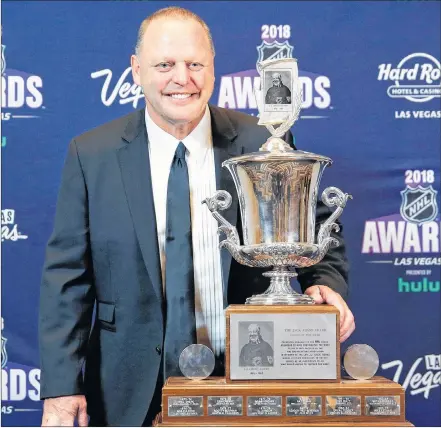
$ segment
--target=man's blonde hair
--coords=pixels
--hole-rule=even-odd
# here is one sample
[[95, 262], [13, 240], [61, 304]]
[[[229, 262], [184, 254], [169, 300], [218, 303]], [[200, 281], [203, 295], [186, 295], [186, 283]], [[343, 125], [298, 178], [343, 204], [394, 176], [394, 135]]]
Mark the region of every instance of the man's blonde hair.
[[138, 56], [140, 52], [142, 44], [143, 37], [148, 26], [152, 22], [158, 19], [165, 18], [175, 18], [183, 20], [194, 20], [200, 24], [203, 28], [208, 38], [213, 56], [215, 55], [215, 51], [211, 33], [206, 23], [196, 14], [187, 9], [175, 6], [163, 8], [155, 12], [151, 15], [144, 19], [140, 26], [138, 33], [137, 42], [135, 48], [135, 54]]

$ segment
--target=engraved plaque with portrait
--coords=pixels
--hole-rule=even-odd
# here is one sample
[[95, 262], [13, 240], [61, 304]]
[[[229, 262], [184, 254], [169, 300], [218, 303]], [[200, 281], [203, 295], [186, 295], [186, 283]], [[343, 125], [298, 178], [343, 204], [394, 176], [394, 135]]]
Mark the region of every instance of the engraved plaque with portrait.
[[229, 374], [231, 380], [290, 379], [330, 379], [335, 380], [337, 375], [336, 313], [322, 313], [318, 314], [304, 313], [232, 313], [230, 314], [229, 331]]

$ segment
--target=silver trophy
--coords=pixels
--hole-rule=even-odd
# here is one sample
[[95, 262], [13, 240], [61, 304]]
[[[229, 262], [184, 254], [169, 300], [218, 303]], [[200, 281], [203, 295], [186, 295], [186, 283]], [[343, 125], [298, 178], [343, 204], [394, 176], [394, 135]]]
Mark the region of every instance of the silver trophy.
[[227, 168], [233, 177], [239, 199], [244, 245], [240, 244], [237, 230], [218, 212], [228, 208], [231, 203], [231, 194], [222, 190], [218, 191], [210, 198], [204, 200], [214, 217], [220, 224], [218, 232], [227, 235], [219, 247], [225, 247], [239, 263], [252, 267], [274, 267], [263, 275], [271, 278], [269, 288], [265, 293], [247, 298], [246, 304], [264, 305], [293, 304], [314, 304], [313, 298], [294, 292], [289, 279], [298, 275], [289, 268], [307, 267], [319, 262], [325, 255], [329, 247], [338, 245], [338, 240], [330, 236], [332, 230], [340, 230], [335, 220], [340, 216], [347, 201], [351, 196], [334, 187], [326, 188], [322, 194], [322, 201], [329, 207], [336, 207], [331, 216], [321, 226], [315, 244], [315, 229], [317, 194], [324, 168], [332, 163], [331, 159], [320, 155], [292, 149], [282, 138], [299, 117], [302, 100], [302, 91], [298, 76], [297, 60], [293, 58], [262, 61], [258, 66], [261, 86], [254, 88], [259, 112], [259, 124], [266, 126], [272, 135], [257, 152], [231, 158], [223, 162], [222, 166]]

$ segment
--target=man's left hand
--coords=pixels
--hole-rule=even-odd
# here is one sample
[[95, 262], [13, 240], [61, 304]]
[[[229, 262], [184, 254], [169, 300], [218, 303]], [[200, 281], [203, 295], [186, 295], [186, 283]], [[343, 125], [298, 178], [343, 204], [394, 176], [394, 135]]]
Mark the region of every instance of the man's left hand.
[[348, 306], [339, 293], [336, 292], [329, 287], [324, 285], [315, 285], [305, 289], [305, 294], [306, 294], [313, 298], [316, 304], [321, 304], [326, 303], [334, 306], [340, 311], [340, 342], [343, 342], [348, 339], [355, 329], [355, 324], [354, 317]]

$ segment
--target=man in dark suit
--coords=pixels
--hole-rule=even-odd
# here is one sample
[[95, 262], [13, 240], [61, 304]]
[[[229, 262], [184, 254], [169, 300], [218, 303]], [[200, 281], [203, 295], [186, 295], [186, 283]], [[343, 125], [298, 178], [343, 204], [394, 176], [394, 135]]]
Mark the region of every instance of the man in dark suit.
[[[210, 343], [217, 357], [216, 374], [223, 373], [223, 309], [226, 304], [243, 303], [246, 297], [265, 290], [269, 284], [259, 270], [245, 267], [235, 262], [227, 251], [218, 252], [207, 207], [200, 203], [204, 190], [223, 189], [235, 195], [235, 187], [229, 172], [221, 167], [223, 161], [233, 156], [257, 150], [269, 135], [265, 128], [256, 125], [256, 118], [207, 105], [214, 86], [214, 51], [209, 30], [199, 17], [181, 8], [168, 8], [148, 17], [141, 26], [132, 66], [134, 81], [143, 87], [147, 107], [76, 137], [70, 144], [60, 186], [53, 232], [48, 244], [42, 282], [40, 318], [41, 395], [44, 402], [43, 425], [72, 425], [76, 417], [80, 426], [87, 426], [89, 413], [91, 425], [149, 425], [160, 408], [161, 386], [165, 377], [176, 373], [176, 358], [183, 343], [194, 337], [199, 343]], [[334, 304], [341, 312], [341, 337], [344, 341], [355, 328], [352, 314], [343, 299], [347, 294], [347, 266], [341, 234], [334, 234], [341, 246], [329, 251], [324, 260], [315, 266], [299, 270], [299, 281], [303, 290], [319, 303]], [[237, 197], [224, 216], [241, 232]], [[329, 216], [329, 211], [320, 203], [317, 212], [317, 226]], [[85, 362], [84, 380], [81, 372]]]

